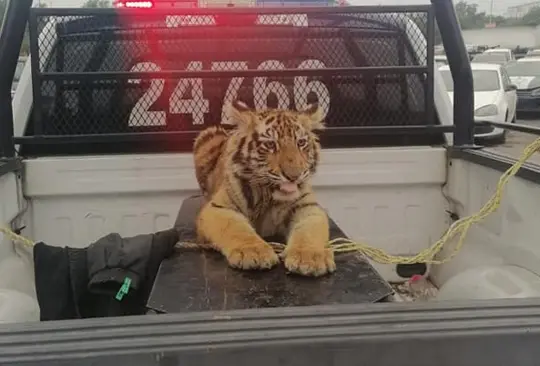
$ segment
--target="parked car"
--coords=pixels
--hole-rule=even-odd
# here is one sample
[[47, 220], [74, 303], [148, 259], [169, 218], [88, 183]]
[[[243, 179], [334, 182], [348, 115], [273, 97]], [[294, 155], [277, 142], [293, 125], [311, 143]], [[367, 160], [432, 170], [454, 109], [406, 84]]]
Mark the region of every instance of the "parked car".
[[515, 56], [512, 50], [507, 48], [491, 48], [493, 49], [488, 49], [483, 52], [484, 53], [493, 54], [497, 54], [504, 55], [506, 58], [507, 62], [514, 60], [515, 60]]
[[[498, 64], [478, 63], [471, 63], [473, 77], [475, 120], [479, 121], [508, 122], [514, 123], [516, 119], [516, 108], [517, 98], [516, 91], [517, 87], [511, 81], [504, 67]], [[488, 141], [494, 143], [501, 143], [505, 141], [505, 130], [488, 126], [480, 126], [475, 132], [475, 137], [484, 141]], [[448, 64], [439, 69], [442, 76], [452, 103], [454, 96], [453, 80]]]
[[525, 57], [539, 57], [540, 55], [540, 49], [531, 49], [533, 50], [529, 50], [526, 54]]
[[517, 86], [517, 97], [518, 95], [517, 108], [517, 112], [527, 112], [540, 113], [540, 58], [534, 57], [525, 57], [507, 65], [506, 69], [510, 78], [511, 82]]
[[485, 52], [474, 56], [471, 62], [487, 63], [494, 64], [504, 65], [508, 63], [508, 59], [506, 55], [501, 53], [489, 53]]

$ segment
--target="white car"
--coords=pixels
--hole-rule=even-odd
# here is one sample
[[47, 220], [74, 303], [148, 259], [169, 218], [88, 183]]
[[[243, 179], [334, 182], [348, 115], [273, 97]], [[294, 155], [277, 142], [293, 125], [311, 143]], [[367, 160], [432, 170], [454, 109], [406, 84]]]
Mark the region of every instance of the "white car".
[[517, 110], [521, 113], [531, 113], [538, 114], [540, 111], [540, 57], [534, 56], [522, 58], [507, 65], [507, 71], [513, 84], [517, 86], [518, 99], [517, 104]]
[[494, 48], [492, 49], [488, 49], [484, 51], [484, 53], [489, 54], [497, 54], [504, 55], [506, 59], [507, 62], [515, 60], [515, 56], [512, 50], [507, 48]]
[[530, 57], [539, 57], [540, 55], [540, 49], [533, 49], [528, 51], [527, 52], [525, 56], [525, 57], [529, 58]]
[[[473, 80], [475, 111], [475, 121], [482, 121], [505, 122], [514, 123], [516, 119], [517, 87], [511, 83], [510, 79], [504, 67], [497, 64], [475, 63], [471, 63], [473, 76]], [[505, 141], [505, 130], [488, 126], [478, 126], [475, 131], [475, 137], [485, 142], [501, 143]], [[453, 94], [453, 80], [448, 65], [439, 68], [452, 103], [454, 98]]]

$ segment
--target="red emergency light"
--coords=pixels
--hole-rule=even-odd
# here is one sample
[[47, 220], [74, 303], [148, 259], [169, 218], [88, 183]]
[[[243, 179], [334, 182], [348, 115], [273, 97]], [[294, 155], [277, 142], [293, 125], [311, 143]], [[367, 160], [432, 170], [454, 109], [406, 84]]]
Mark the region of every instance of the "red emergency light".
[[149, 0], [144, 1], [140, 0], [119, 0], [114, 2], [114, 6], [118, 8], [125, 8], [146, 9], [150, 9], [154, 7], [154, 5], [153, 1], [147, 1]]

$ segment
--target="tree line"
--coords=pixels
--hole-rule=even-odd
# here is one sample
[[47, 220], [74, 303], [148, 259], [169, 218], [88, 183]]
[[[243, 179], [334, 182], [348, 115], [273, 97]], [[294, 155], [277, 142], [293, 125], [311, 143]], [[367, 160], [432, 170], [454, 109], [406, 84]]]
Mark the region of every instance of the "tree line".
[[524, 16], [515, 18], [510, 18], [498, 15], [499, 16], [491, 16], [485, 12], [478, 12], [478, 4], [471, 3], [461, 0], [455, 4], [456, 14], [459, 20], [462, 29], [476, 29], [483, 28], [488, 24], [495, 23], [497, 27], [508, 26], [536, 26], [540, 25], [540, 7], [534, 7], [525, 14]]

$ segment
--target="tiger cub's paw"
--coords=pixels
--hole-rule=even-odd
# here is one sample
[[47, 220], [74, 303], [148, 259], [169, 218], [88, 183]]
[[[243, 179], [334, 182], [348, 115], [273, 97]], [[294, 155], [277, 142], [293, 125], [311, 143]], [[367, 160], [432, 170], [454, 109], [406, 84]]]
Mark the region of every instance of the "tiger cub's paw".
[[247, 270], [252, 269], [269, 269], [276, 265], [279, 261], [279, 258], [272, 247], [266, 243], [261, 243], [259, 244], [255, 244], [239, 246], [227, 252], [225, 255], [230, 266], [236, 268]]
[[334, 259], [334, 254], [331, 248], [296, 247], [292, 246], [288, 250], [286, 249], [283, 254], [285, 267], [291, 272], [307, 276], [312, 276], [317, 277], [325, 274], [334, 272], [336, 269], [336, 265]]

